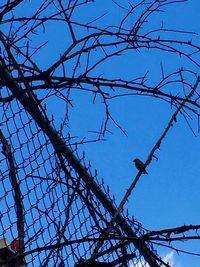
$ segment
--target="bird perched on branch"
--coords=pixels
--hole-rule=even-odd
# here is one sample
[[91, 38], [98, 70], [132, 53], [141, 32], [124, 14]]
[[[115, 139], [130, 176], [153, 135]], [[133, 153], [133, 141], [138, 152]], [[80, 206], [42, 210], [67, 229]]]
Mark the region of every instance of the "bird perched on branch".
[[134, 162], [136, 167], [139, 171], [143, 171], [144, 174], [148, 174], [144, 167], [144, 164], [140, 159], [136, 158], [132, 161]]

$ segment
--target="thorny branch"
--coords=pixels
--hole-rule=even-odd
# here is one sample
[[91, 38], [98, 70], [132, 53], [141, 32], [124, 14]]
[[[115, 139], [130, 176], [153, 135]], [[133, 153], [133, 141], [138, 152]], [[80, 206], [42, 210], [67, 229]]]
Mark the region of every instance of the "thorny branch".
[[[97, 142], [110, 131], [109, 126], [111, 122], [125, 134], [127, 133], [116, 120], [110, 109], [110, 103], [123, 97], [138, 96], [160, 99], [177, 108], [166, 128], [150, 153], [145, 163], [146, 167], [151, 161], [176, 119], [178, 113], [182, 113], [189, 126], [188, 119], [193, 115], [199, 118], [200, 96], [196, 89], [200, 81], [199, 76], [194, 87], [192, 82], [198, 75], [197, 71], [200, 65], [198, 57], [200, 50], [200, 46], [191, 40], [198, 34], [190, 31], [165, 27], [163, 20], [163, 15], [167, 6], [187, 2], [187, 0], [142, 0], [135, 4], [131, 3], [127, 4], [125, 0], [122, 6], [116, 1], [112, 1], [114, 7], [122, 12], [122, 16], [118, 23], [111, 22], [106, 20], [106, 14], [100, 14], [87, 20], [82, 14], [99, 1], [92, 0], [58, 1], [44, 0], [33, 4], [27, 1], [17, 0], [4, 0], [0, 5], [0, 19], [1, 29], [0, 33], [1, 49], [0, 84], [0, 103], [4, 106], [18, 100], [48, 137], [55, 151], [56, 156], [66, 177], [64, 182], [53, 178], [43, 177], [44, 181], [52, 181], [52, 183], [65, 185], [68, 204], [65, 208], [65, 219], [63, 225], [54, 224], [58, 230], [57, 244], [38, 248], [30, 250], [26, 255], [42, 250], [51, 250], [42, 264], [47, 265], [55, 249], [68, 245], [72, 248], [73, 242], [81, 243], [93, 241], [96, 246], [93, 257], [99, 257], [108, 251], [98, 252], [99, 248], [104, 241], [110, 239], [110, 230], [117, 227], [124, 230], [125, 236], [119, 234], [115, 239], [132, 242], [150, 265], [154, 267], [160, 264], [167, 266], [146, 244], [146, 242], [159, 243], [190, 239], [198, 239], [198, 236], [171, 236], [179, 233], [183, 234], [191, 229], [199, 229], [198, 226], [185, 226], [157, 231], [149, 231], [139, 236], [130, 227], [121, 213], [128, 198], [141, 176], [141, 172], [138, 173], [129, 189], [117, 209], [95, 182], [88, 170], [67, 146], [62, 134], [66, 129], [66, 125], [70, 129], [70, 110], [76, 108], [73, 102], [73, 94], [77, 92], [92, 95], [93, 105], [98, 105], [96, 99], [100, 98], [104, 106], [103, 121], [99, 130], [94, 132], [98, 133], [99, 137], [85, 142], [85, 137], [81, 137], [75, 144], [84, 144], [88, 142]], [[77, 194], [88, 210], [90, 215], [100, 234], [100, 238], [88, 239], [67, 240], [65, 233], [69, 222], [73, 204], [76, 200]], [[11, 183], [15, 191], [15, 199], [17, 210], [17, 221], [20, 251], [24, 251], [24, 228], [22, 195], [16, 175], [16, 168], [13, 155], [9, 144], [0, 131], [3, 152], [9, 163]], [[172, 71], [166, 73], [164, 65], [161, 61], [161, 71], [157, 73], [157, 80], [153, 81], [151, 71], [147, 69], [144, 75], [137, 75], [137, 64], [140, 60], [139, 55], [145, 51], [154, 51], [159, 55], [170, 54], [176, 60], [171, 63], [177, 63], [177, 58], [182, 57], [181, 64], [175, 65]], [[58, 132], [51, 124], [46, 111], [49, 100], [56, 101], [61, 100], [67, 109], [60, 127], [62, 131]], [[122, 57], [127, 56], [134, 62], [126, 69], [132, 72], [131, 77], [123, 73], [113, 73], [113, 67]], [[100, 199], [105, 209], [109, 211], [111, 218], [111, 222], [101, 214], [101, 208], [92, 210], [93, 201], [92, 194]], [[161, 19], [160, 25], [154, 28], [149, 26], [152, 18], [157, 16]], [[29, 5], [29, 11], [26, 15], [18, 13], [18, 8], [23, 8], [24, 3]], [[59, 37], [55, 34], [52, 25], [57, 29], [64, 30]], [[41, 214], [48, 217], [48, 212], [37, 207]], [[102, 66], [109, 66], [108, 73], [102, 73]], [[78, 176], [77, 180], [71, 175], [72, 169]], [[99, 222], [99, 217], [101, 222], [108, 229], [103, 228]], [[83, 181], [84, 189], [79, 188]], [[70, 167], [66, 168], [65, 163], [69, 163]], [[78, 259], [76, 253], [72, 252], [76, 259]], [[43, 176], [37, 176], [41, 181]], [[104, 235], [101, 239], [101, 230]], [[60, 242], [63, 237], [65, 242]], [[32, 178], [37, 177], [31, 174]]]
[[[165, 129], [160, 137], [152, 149], [144, 165], [144, 169], [150, 164], [153, 158], [153, 157], [157, 157], [154, 155], [157, 149], [160, 149], [161, 144], [164, 139], [172, 126], [173, 126], [174, 122], [177, 122], [177, 117], [178, 113], [180, 113], [182, 108], [183, 108], [187, 100], [191, 98], [197, 89], [198, 86], [200, 82], [200, 76], [198, 76], [196, 82], [193, 87], [191, 91], [182, 102], [178, 107], [172, 116], [167, 125]], [[116, 217], [123, 209], [124, 205], [127, 201], [132, 192], [140, 178], [143, 172], [143, 170], [140, 170], [133, 181], [131, 185], [127, 191], [120, 204], [118, 208], [117, 213], [113, 216], [112, 221], [114, 221]]]

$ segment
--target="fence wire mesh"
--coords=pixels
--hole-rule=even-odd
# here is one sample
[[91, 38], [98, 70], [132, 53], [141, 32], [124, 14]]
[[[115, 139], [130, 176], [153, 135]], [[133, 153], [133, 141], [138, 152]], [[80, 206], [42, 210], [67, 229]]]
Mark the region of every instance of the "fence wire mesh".
[[[16, 99], [9, 103], [1, 102], [1, 140], [2, 150], [0, 154], [0, 173], [1, 177], [0, 198], [0, 239], [14, 240], [19, 238], [19, 220], [23, 226], [24, 246], [25, 248], [24, 253], [27, 266], [75, 266], [82, 259], [90, 259], [94, 252], [97, 242], [94, 238], [100, 238], [108, 226], [112, 216], [96, 195], [90, 190], [87, 184], [66, 159], [59, 157], [55, 150], [55, 146], [22, 105]], [[116, 262], [111, 266], [149, 266], [146, 262], [141, 254], [135, 247], [133, 243], [122, 240], [122, 237], [127, 236], [119, 224], [115, 224], [111, 232], [116, 238], [109, 238], [102, 243], [98, 251], [99, 254], [98, 261], [103, 262]], [[108, 188], [104, 184], [104, 182], [99, 180], [96, 172], [91, 170], [91, 165], [86, 159], [84, 154], [80, 157], [76, 146], [70, 148], [83, 167], [91, 176], [96, 183], [98, 187], [107, 197], [111, 204], [115, 206], [114, 199], [110, 197]], [[13, 159], [16, 179], [21, 192], [22, 214], [23, 218], [20, 218], [19, 208], [20, 204], [12, 178], [11, 165], [7, 155], [6, 146], [10, 147]], [[131, 229], [139, 236], [144, 232], [142, 226], [135, 220], [130, 218], [126, 215], [124, 218]], [[64, 140], [69, 147], [70, 140]], [[5, 96], [5, 87], [1, 96]], [[52, 119], [51, 124], [55, 124]]]

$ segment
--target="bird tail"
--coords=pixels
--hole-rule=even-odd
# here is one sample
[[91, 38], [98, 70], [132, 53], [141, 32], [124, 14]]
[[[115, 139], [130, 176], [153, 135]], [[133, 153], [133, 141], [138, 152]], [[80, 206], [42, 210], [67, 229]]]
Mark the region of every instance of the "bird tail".
[[143, 172], [144, 174], [148, 174], [148, 173], [145, 169]]

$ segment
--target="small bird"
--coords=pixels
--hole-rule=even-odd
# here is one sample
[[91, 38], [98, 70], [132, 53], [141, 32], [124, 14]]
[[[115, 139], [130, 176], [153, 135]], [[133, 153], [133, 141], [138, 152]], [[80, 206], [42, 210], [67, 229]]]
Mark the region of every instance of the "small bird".
[[144, 174], [149, 174], [147, 172], [144, 168], [144, 164], [140, 159], [136, 158], [132, 161], [134, 162], [136, 167], [139, 171], [143, 171]]

